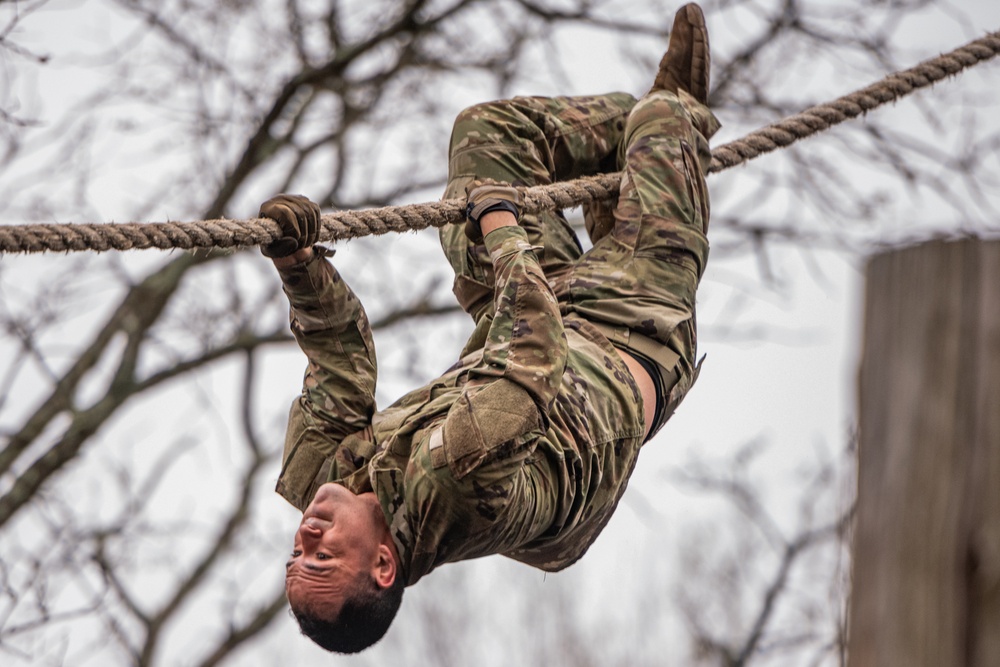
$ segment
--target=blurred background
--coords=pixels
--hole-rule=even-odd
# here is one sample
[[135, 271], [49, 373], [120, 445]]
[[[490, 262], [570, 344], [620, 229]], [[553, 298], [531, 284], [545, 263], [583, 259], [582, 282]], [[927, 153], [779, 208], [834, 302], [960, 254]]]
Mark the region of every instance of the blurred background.
[[[299, 514], [274, 493], [287, 408], [298, 392], [305, 363], [287, 331], [287, 307], [272, 266], [254, 249], [234, 253], [145, 251], [0, 257], [0, 661], [4, 665], [256, 665], [260, 664], [453, 665], [841, 665], [843, 660], [854, 486], [855, 382], [865, 258], [881, 249], [933, 236], [994, 235], [1000, 230], [1000, 62], [994, 60], [867, 116], [713, 177], [712, 257], [699, 294], [701, 352], [708, 355], [699, 382], [670, 424], [648, 445], [614, 519], [581, 563], [550, 575], [498, 557], [442, 567], [406, 593], [401, 613], [381, 644], [357, 657], [329, 656], [298, 634], [283, 597], [283, 569]], [[443, 189], [451, 119], [465, 106], [502, 97], [648, 90], [677, 6], [657, 0], [0, 0], [0, 219], [4, 224], [254, 218], [260, 202], [277, 192], [304, 193], [328, 210], [434, 201]], [[993, 0], [706, 0], [713, 59], [711, 104], [724, 124], [715, 146], [1000, 29], [1000, 5]], [[335, 262], [365, 304], [376, 330], [382, 406], [449, 367], [472, 327], [451, 296], [451, 273], [431, 231], [340, 242]], [[566, 212], [582, 230], [580, 211]]]

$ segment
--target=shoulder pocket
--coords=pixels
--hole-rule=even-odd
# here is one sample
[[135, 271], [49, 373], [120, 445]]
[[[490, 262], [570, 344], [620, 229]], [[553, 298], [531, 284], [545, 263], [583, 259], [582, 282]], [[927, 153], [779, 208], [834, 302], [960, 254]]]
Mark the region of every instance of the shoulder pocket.
[[432, 434], [430, 444], [432, 461], [437, 468], [447, 463], [455, 477], [460, 479], [485, 462], [513, 452], [531, 442], [541, 435], [541, 418], [537, 407], [527, 392], [515, 383], [505, 379], [500, 379], [483, 386], [465, 391], [451, 408], [440, 430]]
[[327, 481], [333, 461], [324, 451], [331, 448], [330, 439], [318, 429], [306, 428], [301, 431], [286, 455], [276, 488], [277, 492], [300, 511], [304, 511], [311, 501], [318, 487]]

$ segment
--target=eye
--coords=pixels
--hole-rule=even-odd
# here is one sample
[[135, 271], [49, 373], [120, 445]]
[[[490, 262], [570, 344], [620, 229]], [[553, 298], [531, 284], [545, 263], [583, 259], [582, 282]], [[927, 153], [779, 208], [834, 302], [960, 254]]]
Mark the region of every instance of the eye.
[[326, 560], [330, 558], [331, 558], [331, 556], [325, 553], [319, 552], [317, 552], [316, 556], [317, 560]]

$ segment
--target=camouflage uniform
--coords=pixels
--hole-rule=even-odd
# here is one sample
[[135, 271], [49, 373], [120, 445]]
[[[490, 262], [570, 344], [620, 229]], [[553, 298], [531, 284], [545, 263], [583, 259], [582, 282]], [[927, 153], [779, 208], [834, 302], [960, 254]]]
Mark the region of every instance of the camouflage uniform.
[[443, 248], [456, 273], [455, 294], [477, 325], [458, 362], [444, 375], [376, 414], [374, 403], [376, 363], [369, 325], [360, 303], [329, 262], [322, 258], [280, 271], [291, 306], [291, 329], [309, 361], [302, 395], [292, 406], [278, 493], [303, 510], [321, 483], [335, 480], [355, 492], [375, 491], [400, 554], [408, 586], [440, 564], [499, 553], [548, 571], [560, 570], [581, 557], [611, 516], [625, 488], [644, 438], [643, 400], [631, 374], [610, 341], [659, 364], [665, 421], [696, 378], [694, 294], [707, 258], [708, 199], [704, 178], [710, 157], [707, 139], [719, 126], [709, 111], [687, 95], [658, 91], [637, 102], [627, 94], [571, 98], [522, 98], [472, 107], [458, 117], [453, 135], [446, 197], [461, 197], [469, 181], [487, 177], [523, 186], [624, 168], [620, 200], [609, 225], [608, 211], [587, 211], [588, 229], [596, 243], [585, 254], [559, 211], [524, 217], [521, 226], [498, 228], [479, 245], [471, 245], [459, 225], [441, 230]]

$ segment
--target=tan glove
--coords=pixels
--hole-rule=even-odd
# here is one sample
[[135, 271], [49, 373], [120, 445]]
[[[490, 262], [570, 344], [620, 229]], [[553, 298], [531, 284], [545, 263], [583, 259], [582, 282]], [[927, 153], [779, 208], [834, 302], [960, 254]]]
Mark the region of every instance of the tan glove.
[[318, 240], [320, 228], [320, 209], [318, 205], [302, 195], [279, 194], [265, 201], [260, 208], [259, 217], [272, 219], [280, 225], [283, 237], [260, 249], [263, 254], [270, 258], [290, 256], [300, 249], [313, 246]]
[[466, 209], [466, 219], [465, 234], [473, 243], [481, 243], [483, 239], [480, 220], [486, 213], [499, 210], [506, 210], [514, 214], [519, 221], [524, 203], [523, 198], [519, 190], [508, 184], [499, 183], [494, 181], [475, 181], [466, 188], [468, 201]]

